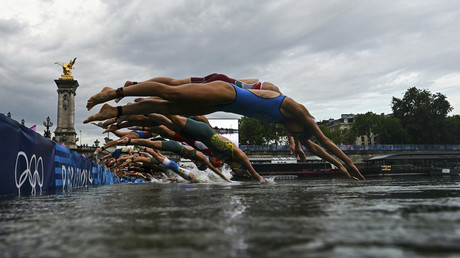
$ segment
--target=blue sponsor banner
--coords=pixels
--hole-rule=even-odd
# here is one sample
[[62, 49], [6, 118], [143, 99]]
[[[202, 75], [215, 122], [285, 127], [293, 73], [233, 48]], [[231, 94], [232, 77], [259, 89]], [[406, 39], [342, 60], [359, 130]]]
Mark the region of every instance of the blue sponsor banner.
[[64, 147], [46, 138], [0, 113], [0, 194], [39, 194], [47, 191], [66, 190], [75, 187], [88, 186], [118, 183], [119, 179], [112, 173], [101, 166], [83, 156]]
[[2, 114], [0, 114], [0, 171], [1, 175], [0, 184], [0, 194], [35, 194], [50, 190], [54, 190], [55, 186], [54, 161], [54, 150], [55, 143], [39, 134]]
[[101, 166], [91, 161], [85, 157], [75, 152], [73, 152], [62, 146], [56, 143], [55, 167], [56, 175], [56, 188], [62, 190], [70, 189], [74, 187], [90, 186], [95, 185], [111, 184], [119, 182], [118, 178], [112, 173]]

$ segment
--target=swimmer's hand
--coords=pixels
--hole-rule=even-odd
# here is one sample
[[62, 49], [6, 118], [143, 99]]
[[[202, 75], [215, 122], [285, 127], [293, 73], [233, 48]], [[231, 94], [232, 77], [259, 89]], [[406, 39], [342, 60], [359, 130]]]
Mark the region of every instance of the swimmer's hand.
[[296, 148], [295, 151], [295, 155], [296, 159], [301, 161], [302, 162], [306, 162], [306, 156], [303, 150], [299, 148]]
[[353, 178], [353, 179], [358, 180], [365, 180], [365, 178], [360, 172], [357, 167], [353, 164], [346, 164], [347, 170], [350, 171]]
[[357, 181], [361, 180], [365, 180], [365, 179], [361, 174], [357, 168], [353, 165], [347, 165], [351, 172], [351, 175], [350, 172], [344, 167], [346, 166], [341, 165], [339, 168], [339, 170], [343, 172], [346, 176]]
[[263, 177], [260, 177], [259, 182], [264, 184], [268, 184], [269, 183], [268, 180]]

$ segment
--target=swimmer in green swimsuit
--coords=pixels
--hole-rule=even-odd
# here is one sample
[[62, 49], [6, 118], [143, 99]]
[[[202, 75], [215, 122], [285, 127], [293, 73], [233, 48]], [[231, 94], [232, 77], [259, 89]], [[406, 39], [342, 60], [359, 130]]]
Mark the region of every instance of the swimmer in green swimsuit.
[[230, 140], [216, 133], [206, 124], [202, 122], [176, 115], [168, 116], [176, 127], [177, 132], [185, 137], [203, 142], [212, 152], [216, 156], [222, 160], [233, 168], [242, 166], [251, 174], [253, 178], [261, 182], [266, 182], [266, 180], [258, 174], [252, 166], [246, 154], [240, 149]]
[[[157, 113], [167, 115], [204, 115], [219, 111], [219, 107], [231, 105], [237, 99], [237, 92], [232, 84], [220, 81], [202, 84], [198, 87], [192, 84], [188, 84], [172, 87], [158, 82], [144, 82], [124, 88], [114, 89], [106, 87], [100, 92], [89, 99], [87, 103], [87, 109], [89, 110], [96, 105], [117, 98], [127, 96], [152, 96], [160, 98], [149, 98], [134, 104], [121, 107], [115, 107], [105, 104], [98, 113], [87, 118], [84, 123], [112, 118], [116, 116], [151, 113]], [[348, 177], [357, 180], [363, 180], [364, 178], [350, 158], [345, 155], [332, 141], [323, 134], [308, 111], [306, 107], [286, 96], [279, 105], [279, 116], [275, 122], [282, 124], [288, 134], [294, 137], [312, 153], [333, 164]], [[247, 90], [252, 92], [254, 99], [260, 100], [277, 98], [281, 95], [275, 91], [259, 90]], [[256, 110], [242, 110], [249, 112], [257, 117], [264, 117], [264, 109]], [[315, 136], [322, 147], [311, 141], [310, 136]], [[326, 150], [336, 156], [339, 160], [330, 155]], [[285, 118], [280, 120], [281, 116]]]
[[[177, 79], [166, 77], [156, 77], [144, 82], [155, 82], [160, 83], [171, 86], [178, 86], [193, 83], [197, 84], [206, 83], [212, 82], [218, 80], [234, 84], [241, 88], [247, 89], [260, 90], [267, 90], [276, 92], [281, 93], [280, 89], [272, 83], [259, 79], [234, 79], [227, 76], [223, 74], [214, 73], [203, 77], [194, 77], [182, 79]], [[288, 138], [290, 153], [295, 155], [297, 159], [302, 162], [306, 162], [306, 157], [304, 152], [301, 147], [300, 143], [297, 141], [296, 143], [296, 138], [286, 132]], [[126, 81], [124, 87], [128, 87], [139, 83], [130, 81]], [[115, 100], [118, 102], [119, 98]]]

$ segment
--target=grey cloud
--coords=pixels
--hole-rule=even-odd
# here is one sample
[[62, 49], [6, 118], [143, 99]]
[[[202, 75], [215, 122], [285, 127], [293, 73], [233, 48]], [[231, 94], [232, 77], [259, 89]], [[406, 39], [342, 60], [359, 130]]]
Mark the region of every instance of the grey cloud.
[[[223, 72], [235, 77], [261, 78], [274, 82], [288, 95], [307, 106], [318, 119], [337, 118], [341, 113], [388, 112], [391, 96], [399, 97], [409, 86], [428, 87], [438, 78], [458, 71], [457, 65], [460, 55], [457, 47], [460, 5], [454, 1], [385, 1], [216, 1], [106, 1], [84, 14], [78, 9], [66, 11], [73, 22], [68, 27], [53, 15], [53, 9], [41, 10], [41, 26], [37, 27], [19, 20], [0, 20], [0, 92], [1, 96], [16, 96], [1, 99], [0, 112], [12, 111], [14, 118], [25, 117], [28, 122], [40, 124], [49, 113], [55, 121], [57, 95], [54, 80], [62, 73], [55, 61], [67, 62], [69, 58], [78, 57], [74, 74], [80, 85], [77, 91], [76, 130], [83, 130], [83, 136], [102, 137], [101, 130], [91, 125], [83, 125], [81, 121], [99, 110], [99, 105], [89, 112], [85, 108], [86, 100], [105, 86], [118, 87], [127, 79], [142, 80], [157, 76], [185, 77], [205, 75], [212, 72]], [[53, 8], [53, 2], [44, 2], [45, 8]], [[70, 27], [71, 33], [62, 33]]]

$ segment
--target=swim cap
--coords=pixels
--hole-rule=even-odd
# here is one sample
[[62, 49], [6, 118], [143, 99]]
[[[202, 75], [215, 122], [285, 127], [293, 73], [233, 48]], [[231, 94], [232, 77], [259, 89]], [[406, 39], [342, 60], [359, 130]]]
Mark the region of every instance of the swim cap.
[[209, 167], [204, 163], [202, 163], [199, 167], [198, 165], [198, 169], [201, 170], [205, 170]]

